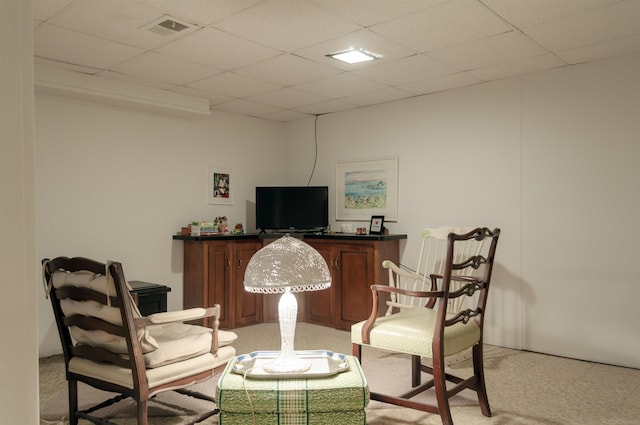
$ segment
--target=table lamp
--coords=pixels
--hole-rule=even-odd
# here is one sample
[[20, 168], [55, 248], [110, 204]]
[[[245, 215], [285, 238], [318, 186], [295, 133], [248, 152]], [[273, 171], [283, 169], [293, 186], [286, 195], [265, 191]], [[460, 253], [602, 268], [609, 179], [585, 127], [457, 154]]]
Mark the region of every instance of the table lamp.
[[298, 304], [293, 292], [321, 290], [331, 286], [331, 276], [326, 262], [319, 252], [306, 243], [294, 237], [285, 235], [263, 247], [254, 254], [247, 265], [244, 278], [244, 286], [246, 291], [257, 293], [282, 293], [278, 306], [278, 310], [281, 339], [281, 351], [273, 362], [269, 362], [263, 368], [267, 373], [302, 373], [311, 368], [311, 362], [300, 358], [294, 353], [294, 341]]

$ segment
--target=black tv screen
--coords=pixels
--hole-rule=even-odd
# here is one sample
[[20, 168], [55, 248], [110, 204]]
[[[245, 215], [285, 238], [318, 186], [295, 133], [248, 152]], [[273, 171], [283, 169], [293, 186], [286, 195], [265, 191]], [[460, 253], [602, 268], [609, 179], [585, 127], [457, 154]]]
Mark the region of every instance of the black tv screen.
[[322, 229], [328, 227], [328, 186], [284, 186], [272, 187], [256, 187], [256, 227], [262, 231], [272, 230], [307, 231]]

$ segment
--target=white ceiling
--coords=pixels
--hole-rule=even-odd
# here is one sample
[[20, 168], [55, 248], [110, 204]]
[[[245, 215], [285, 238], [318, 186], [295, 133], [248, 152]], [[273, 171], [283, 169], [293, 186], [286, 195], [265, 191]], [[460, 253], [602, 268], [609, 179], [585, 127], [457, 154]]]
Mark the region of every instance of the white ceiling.
[[[566, 66], [640, 50], [640, 0], [34, 0], [34, 34], [36, 63], [59, 67], [76, 72], [209, 99], [211, 109], [281, 121], [286, 121], [391, 101], [542, 70]], [[347, 65], [324, 56], [353, 46], [382, 55], [382, 59], [357, 65]], [[148, 26], [166, 15], [191, 27], [173, 35], [161, 35], [148, 30]]]

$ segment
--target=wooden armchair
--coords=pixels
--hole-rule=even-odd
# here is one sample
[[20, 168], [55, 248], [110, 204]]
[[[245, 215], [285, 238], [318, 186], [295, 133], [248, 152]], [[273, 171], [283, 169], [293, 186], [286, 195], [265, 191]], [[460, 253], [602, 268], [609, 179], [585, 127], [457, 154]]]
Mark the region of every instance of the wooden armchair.
[[[494, 260], [500, 229], [477, 228], [463, 234], [449, 233], [447, 237], [447, 249], [442, 273], [429, 274], [430, 286], [428, 290], [403, 289], [392, 285], [372, 285], [373, 307], [370, 317], [365, 321], [354, 324], [350, 330], [354, 356], [361, 360], [362, 347], [367, 346], [410, 355], [412, 362], [412, 389], [401, 395], [388, 395], [372, 391], [370, 399], [433, 413], [439, 414], [444, 425], [453, 425], [448, 399], [464, 389], [470, 389], [477, 393], [482, 413], [486, 416], [491, 415], [485, 384], [483, 366], [483, 323]], [[425, 299], [421, 307], [402, 308], [397, 312], [378, 317], [378, 292], [387, 292], [398, 295]], [[460, 378], [445, 371], [445, 358], [471, 348], [474, 374], [468, 378]], [[435, 406], [410, 400], [420, 393], [434, 387], [437, 401]], [[450, 301], [466, 297], [470, 302], [458, 303], [462, 306], [458, 311], [450, 312]], [[468, 245], [481, 244], [486, 240], [490, 242], [481, 253]], [[433, 379], [421, 385], [421, 371], [430, 374]], [[432, 365], [421, 364], [421, 357], [432, 358]], [[455, 385], [447, 387], [447, 380]]]
[[[209, 309], [197, 308], [176, 312], [160, 313], [142, 317], [133, 301], [120, 262], [111, 262], [106, 264], [84, 258], [59, 257], [51, 260], [43, 260], [43, 275], [52, 306], [62, 346], [69, 391], [69, 425], [77, 425], [79, 419], [83, 418], [97, 424], [110, 424], [107, 420], [90, 415], [95, 411], [131, 396], [137, 405], [137, 425], [148, 425], [147, 401], [160, 392], [172, 390], [215, 403], [214, 397], [188, 390], [187, 387], [210, 378], [225, 367], [229, 359], [235, 357], [235, 349], [228, 344], [236, 338], [235, 333], [218, 330], [220, 310], [219, 304]], [[99, 389], [120, 394], [112, 399], [82, 411], [78, 410], [78, 381]], [[211, 323], [211, 328], [180, 323], [203, 318]], [[219, 412], [215, 405], [213, 410], [202, 414], [189, 423], [197, 423]]]

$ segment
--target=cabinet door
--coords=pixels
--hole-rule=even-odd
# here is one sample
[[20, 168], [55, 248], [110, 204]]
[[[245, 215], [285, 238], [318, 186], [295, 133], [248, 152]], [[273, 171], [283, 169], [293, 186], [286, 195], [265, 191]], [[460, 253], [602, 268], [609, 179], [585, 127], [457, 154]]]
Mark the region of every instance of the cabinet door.
[[330, 288], [318, 291], [311, 291], [306, 294], [306, 301], [307, 321], [311, 323], [334, 327], [334, 318], [335, 304], [338, 300], [336, 296], [339, 286], [339, 277], [335, 271], [336, 258], [333, 253], [332, 244], [312, 243], [309, 244], [314, 247], [324, 258], [330, 270], [332, 278], [332, 283]]
[[237, 241], [235, 244], [235, 254], [234, 258], [235, 264], [235, 277], [234, 281], [235, 301], [235, 326], [243, 326], [262, 322], [263, 310], [263, 295], [245, 291], [244, 286], [244, 274], [248, 263], [252, 256], [256, 253], [260, 246], [260, 244], [254, 241]]
[[220, 328], [233, 328], [235, 325], [233, 321], [233, 313], [234, 309], [232, 303], [231, 294], [229, 290], [231, 281], [231, 271], [230, 267], [231, 249], [229, 244], [225, 242], [207, 242], [207, 284], [206, 307], [212, 306], [219, 303], [221, 307]]
[[204, 244], [192, 241], [185, 241], [184, 246], [184, 260], [183, 283], [183, 309], [205, 306], [206, 295], [208, 288], [208, 281], [205, 272], [208, 262], [208, 253], [207, 248]]
[[371, 244], [349, 245], [335, 244], [336, 265], [339, 287], [337, 286], [339, 303], [335, 309], [334, 320], [335, 327], [340, 329], [349, 330], [352, 324], [367, 319], [371, 312], [372, 298], [370, 287], [374, 282], [374, 250]]

